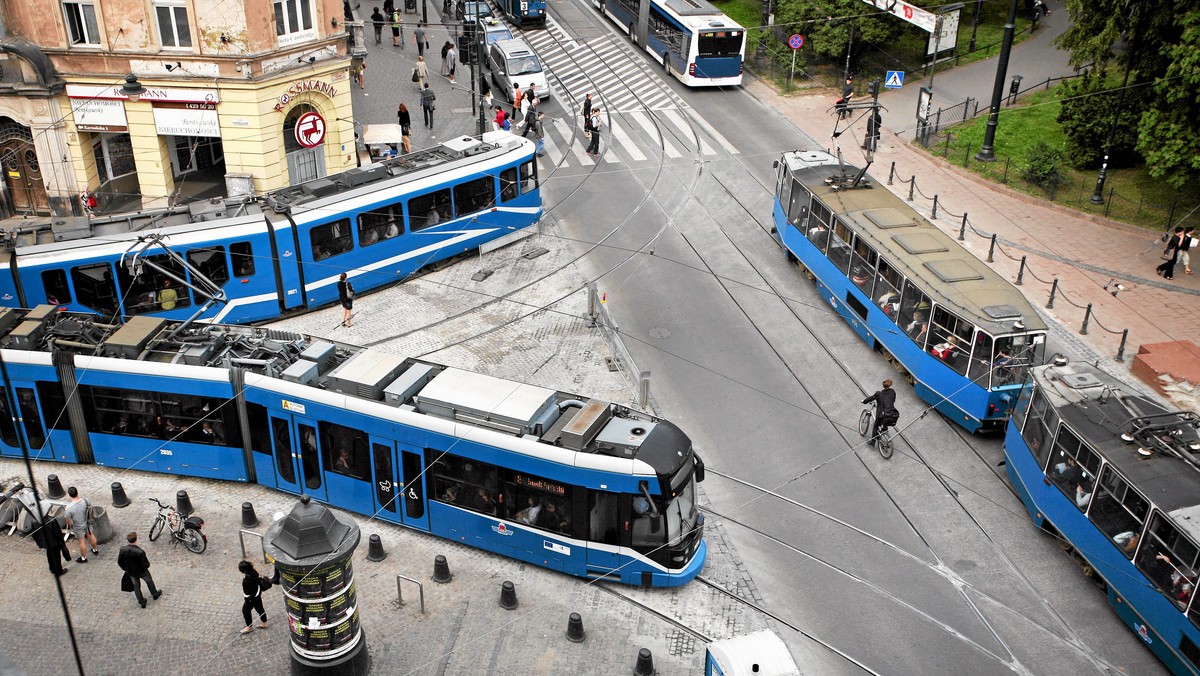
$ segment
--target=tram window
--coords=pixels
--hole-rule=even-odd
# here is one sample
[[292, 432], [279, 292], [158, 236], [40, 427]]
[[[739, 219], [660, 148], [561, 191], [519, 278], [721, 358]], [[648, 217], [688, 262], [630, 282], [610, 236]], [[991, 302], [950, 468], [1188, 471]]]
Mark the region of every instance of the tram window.
[[809, 210], [811, 199], [810, 192], [798, 181], [789, 179], [785, 179], [784, 183], [791, 185], [790, 193], [785, 201], [781, 201], [781, 205], [787, 209], [787, 215], [789, 222], [793, 222]]
[[929, 335], [929, 322], [931, 307], [928, 297], [916, 286], [906, 280], [901, 293], [900, 310], [900, 322], [905, 328], [906, 333], [922, 348], [928, 343]]
[[[967, 377], [976, 384], [989, 389], [1004, 384], [1010, 384], [1012, 375], [1009, 371], [1011, 359], [1004, 359], [1002, 355], [998, 354], [993, 355], [993, 340], [991, 336], [980, 330], [976, 330], [973, 349], [967, 373]], [[1001, 382], [1007, 379], [1009, 383]]]
[[[191, 250], [187, 254], [187, 260], [192, 267], [218, 286], [224, 286], [229, 280], [229, 270], [224, 247], [216, 246]], [[199, 295], [196, 300], [200, 301]]]
[[884, 259], [880, 257], [877, 264], [877, 270], [873, 293], [876, 297], [876, 304], [883, 309], [885, 315], [894, 322], [899, 322], [901, 299], [900, 289], [904, 278]]
[[291, 434], [288, 421], [272, 417], [271, 422], [272, 435], [274, 440], [275, 453], [277, 468], [280, 478], [289, 483], [295, 483], [296, 479], [293, 461]]
[[31, 449], [39, 449], [45, 444], [45, 433], [42, 423], [42, 419], [33, 389], [23, 388], [16, 388], [20, 416], [23, 420], [23, 425], [27, 441]]
[[[1179, 648], [1181, 653], [1194, 665], [1200, 666], [1200, 648], [1186, 635], [1182, 635], [1180, 641]], [[1189, 617], [1194, 624], [1200, 627], [1200, 619], [1196, 618], [1197, 608], [1193, 607], [1189, 612]]]
[[394, 513], [398, 511], [396, 500], [392, 458], [392, 449], [391, 445], [372, 444], [372, 450], [375, 481], [374, 481], [378, 504], [383, 509]]
[[212, 398], [172, 393], [161, 393], [157, 395], [161, 415], [161, 432], [162, 438], [205, 444], [226, 445], [227, 441], [225, 425], [220, 416], [221, 400]]
[[71, 278], [75, 290], [77, 302], [102, 314], [112, 317], [118, 313], [117, 297], [110, 266], [106, 263], [89, 265], [71, 268]]
[[1148, 502], [1134, 489], [1125, 480], [1111, 465], [1106, 465], [1097, 486], [1089, 513], [1089, 517], [1129, 559], [1133, 557], [1149, 510]]
[[72, 298], [65, 271], [60, 269], [48, 270], [41, 273], [41, 278], [46, 297], [46, 302], [53, 305], [69, 304]]
[[830, 238], [829, 226], [832, 216], [830, 210], [813, 198], [811, 205], [808, 221], [807, 238], [824, 254]]
[[318, 439], [315, 429], [310, 425], [298, 424], [297, 429], [300, 440], [300, 457], [305, 485], [311, 489], [319, 489], [322, 484], [322, 475], [320, 469]]
[[363, 480], [370, 480], [367, 455], [368, 437], [364, 431], [320, 420], [319, 426], [321, 446], [324, 450], [323, 458], [325, 470]]
[[165, 255], [146, 257], [131, 269], [127, 266], [117, 266], [117, 276], [127, 314], [138, 314], [172, 310], [190, 306], [191, 302], [186, 290], [181, 291], [179, 282], [166, 275], [165, 270], [178, 279], [185, 279], [185, 273], [181, 263]]
[[532, 192], [538, 188], [539, 181], [536, 166], [534, 162], [530, 161], [525, 163], [520, 166], [520, 176], [521, 190], [522, 194], [527, 194]]
[[353, 247], [349, 217], [323, 225], [313, 227], [310, 233], [310, 238], [314, 261], [323, 260], [348, 251]]
[[0, 390], [0, 438], [6, 446], [15, 447], [20, 445], [17, 437], [13, 411], [10, 405], [7, 391]]
[[830, 261], [845, 275], [848, 271], [851, 254], [850, 244], [853, 234], [842, 222], [835, 220], [832, 229], [832, 234], [827, 255]]
[[269, 455], [272, 451], [268, 429], [268, 417], [266, 408], [262, 405], [247, 401], [246, 408], [248, 422], [250, 433], [250, 444], [252, 451]]
[[1146, 541], [1139, 546], [1135, 563], [1160, 590], [1166, 596], [1181, 609], [1187, 606], [1191, 598], [1196, 580], [1198, 548], [1189, 540], [1160, 512], [1156, 512], [1152, 518]]
[[505, 483], [504, 490], [508, 508], [508, 518], [529, 525], [550, 531], [569, 534], [573, 530], [571, 525], [573, 507], [571, 487], [563, 484], [527, 474], [513, 472]]
[[423, 472], [421, 455], [405, 450], [402, 454], [402, 462], [403, 476], [408, 478], [407, 484], [402, 487], [405, 499], [405, 514], [410, 518], [420, 518], [424, 516], [424, 486], [422, 480]]
[[253, 255], [252, 246], [249, 242], [239, 242], [235, 243], [231, 243], [229, 249], [235, 275], [240, 278], [248, 277], [253, 275], [255, 271], [254, 259]]
[[358, 218], [358, 234], [360, 246], [368, 246], [372, 244], [399, 236], [403, 231], [403, 207], [401, 201], [393, 204], [382, 207], [360, 214]]
[[966, 373], [972, 346], [971, 341], [974, 329], [973, 325], [963, 321], [943, 307], [939, 306], [934, 308], [930, 330], [930, 342], [933, 346], [929, 351], [961, 375]]
[[850, 278], [853, 283], [870, 298], [873, 298], [873, 288], [877, 259], [877, 255], [873, 248], [862, 238], [856, 236], [850, 268]]
[[1049, 475], [1052, 481], [1081, 510], [1086, 510], [1093, 494], [1094, 482], [1100, 463], [1099, 457], [1088, 447], [1067, 426], [1061, 426], [1055, 440]]
[[1039, 387], [1034, 393], [1029, 409], [1028, 417], [1024, 426], [1023, 436], [1031, 452], [1039, 462], [1039, 466], [1046, 468], [1051, 452], [1051, 440], [1060, 420], [1056, 410], [1051, 407], [1044, 393]]
[[70, 431], [71, 427], [66, 407], [66, 400], [62, 386], [58, 382], [52, 383], [40, 382], [36, 385], [41, 408], [48, 428], [57, 430]]
[[434, 192], [412, 198], [408, 203], [410, 230], [414, 232], [432, 227], [453, 217], [451, 209], [451, 195], [449, 189], [443, 189]]
[[777, 182], [776, 193], [780, 206], [785, 218], [790, 222], [795, 222], [790, 212], [790, 205], [794, 182], [789, 173], [786, 167], [786, 163], [780, 163], [777, 174]]
[[490, 176], [484, 176], [456, 185], [453, 189], [455, 209], [457, 214], [461, 216], [485, 210], [495, 206], [495, 191], [494, 178]]
[[430, 455], [434, 457], [430, 469], [434, 476], [435, 499], [474, 511], [492, 515], [505, 515], [503, 500], [498, 490], [500, 485], [498, 468], [494, 465], [455, 455], [430, 451]]
[[[620, 545], [621, 527], [621, 522], [619, 506], [620, 495], [601, 491], [589, 491], [589, 540], [612, 545]], [[639, 498], [644, 499], [636, 495], [635, 500]]]
[[515, 200], [518, 194], [517, 173], [517, 168], [508, 168], [500, 172], [501, 200], [505, 202]]

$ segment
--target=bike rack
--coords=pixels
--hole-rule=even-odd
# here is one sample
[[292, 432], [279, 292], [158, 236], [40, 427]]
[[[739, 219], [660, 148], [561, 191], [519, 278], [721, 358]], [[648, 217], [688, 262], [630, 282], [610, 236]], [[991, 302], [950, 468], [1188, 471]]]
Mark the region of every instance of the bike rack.
[[419, 590], [421, 609], [422, 614], [426, 614], [424, 601], [423, 584], [417, 580], [397, 573], [397, 588], [399, 605], [402, 607], [404, 604], [402, 596], [402, 590], [401, 581], [404, 580], [411, 582], [417, 585]]
[[253, 536], [258, 538], [260, 542], [260, 548], [262, 552], [263, 562], [265, 564], [270, 563], [265, 552], [265, 540], [263, 535], [249, 530], [241, 529], [239, 532], [239, 539], [241, 547], [241, 551], [243, 559], [247, 558], [246, 548], [244, 538], [247, 535]]

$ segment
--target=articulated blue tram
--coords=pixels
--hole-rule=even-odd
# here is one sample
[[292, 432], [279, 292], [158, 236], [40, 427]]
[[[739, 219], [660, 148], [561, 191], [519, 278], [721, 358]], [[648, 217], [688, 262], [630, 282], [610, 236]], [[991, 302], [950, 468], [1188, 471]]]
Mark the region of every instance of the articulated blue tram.
[[542, 212], [533, 142], [502, 132], [490, 132], [479, 138], [464, 137], [390, 160], [274, 191], [261, 198], [219, 199], [176, 208], [91, 218], [61, 218], [0, 234], [7, 255], [0, 259], [0, 305], [22, 308], [49, 302], [72, 311], [94, 312], [114, 320], [140, 315], [239, 323], [265, 320], [335, 302], [337, 277], [345, 271], [358, 293], [401, 281], [420, 269], [484, 247], [495, 248], [531, 233]]
[[648, 586], [677, 586], [695, 577], [704, 563], [703, 518], [696, 506], [695, 483], [703, 479], [703, 466], [686, 435], [672, 423], [615, 404], [378, 351], [273, 330], [135, 317], [121, 325], [104, 324], [102, 318], [40, 306], [31, 311], [0, 309], [0, 455], [99, 465], [260, 484], [570, 574]]
[[886, 189], [876, 188], [860, 170], [843, 165], [829, 153], [793, 151], [776, 163], [777, 185], [773, 217], [776, 233], [789, 255], [815, 280], [822, 296], [872, 348], [881, 352], [913, 383], [916, 394], [954, 422], [972, 432], [982, 429], [1000, 430], [1016, 402], [1027, 367], [1043, 362], [1046, 326], [1032, 306], [1017, 289]]
[[548, 19], [548, 5], [546, 0], [497, 0], [503, 14], [519, 28], [534, 27], [545, 27]]
[[1194, 593], [1200, 562], [1200, 417], [1193, 412], [1171, 411], [1125, 387], [1120, 380], [1091, 365], [1070, 363], [1060, 357], [1055, 363], [1029, 370], [1029, 382], [1008, 425], [1005, 446], [1007, 474], [1035, 523], [1069, 543], [1073, 555], [1106, 587], [1108, 599], [1115, 611], [1174, 674], [1200, 674], [1200, 608]]

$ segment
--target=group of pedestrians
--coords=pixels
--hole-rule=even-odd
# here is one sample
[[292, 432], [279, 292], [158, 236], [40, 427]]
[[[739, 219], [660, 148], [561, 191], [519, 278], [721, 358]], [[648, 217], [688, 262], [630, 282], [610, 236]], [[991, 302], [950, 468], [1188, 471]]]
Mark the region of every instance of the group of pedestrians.
[[1200, 242], [1195, 238], [1194, 227], [1177, 226], [1167, 240], [1167, 244], [1162, 256], [1164, 260], [1156, 269], [1157, 273], [1165, 279], [1173, 279], [1176, 265], [1179, 261], [1183, 263], [1185, 273], [1189, 275], [1193, 274], [1190, 264], [1190, 249], [1193, 244], [1200, 246]]

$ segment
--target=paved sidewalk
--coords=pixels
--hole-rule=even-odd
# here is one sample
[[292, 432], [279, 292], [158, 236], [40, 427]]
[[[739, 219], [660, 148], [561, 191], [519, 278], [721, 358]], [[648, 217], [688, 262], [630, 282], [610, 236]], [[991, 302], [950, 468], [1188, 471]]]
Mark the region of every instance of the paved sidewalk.
[[[1200, 331], [1200, 276], [1185, 275], [1180, 265], [1174, 280], [1166, 281], [1154, 273], [1164, 245], [1160, 233], [1070, 210], [989, 182], [905, 142], [885, 116], [884, 132], [870, 174], [879, 184], [907, 198], [910, 177], [916, 176], [916, 193], [912, 206], [929, 218], [934, 195], [939, 199], [935, 224], [957, 237], [964, 212], [971, 225], [963, 245], [985, 260], [991, 235], [995, 233], [1000, 250], [995, 255], [994, 269], [1015, 282], [1023, 255], [1028, 257], [1022, 290], [1037, 308], [1046, 307], [1053, 279], [1059, 279], [1058, 296], [1052, 309], [1042, 311], [1066, 330], [1059, 333], [1085, 350], [1079, 357], [1109, 360], [1117, 354], [1123, 329], [1130, 330], [1122, 368], [1127, 369], [1140, 344], [1196, 339]], [[795, 125], [827, 149], [840, 149], [847, 161], [862, 166], [865, 157], [860, 147], [865, 129], [865, 118], [838, 139], [830, 138], [836, 122], [830, 106], [834, 92], [787, 98], [755, 79], [745, 86], [747, 92], [791, 119]], [[962, 67], [944, 79], [991, 84], [995, 73], [995, 58]], [[1048, 42], [1029, 41], [1014, 49], [1014, 59], [1062, 59]], [[1079, 335], [1089, 303], [1093, 312], [1086, 336]], [[1067, 19], [1065, 11], [1058, 7], [1050, 19]], [[886, 185], [893, 162], [897, 178], [891, 186]], [[1125, 288], [1115, 296], [1110, 294], [1118, 282]]]

